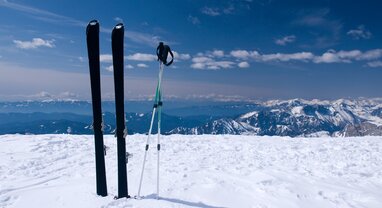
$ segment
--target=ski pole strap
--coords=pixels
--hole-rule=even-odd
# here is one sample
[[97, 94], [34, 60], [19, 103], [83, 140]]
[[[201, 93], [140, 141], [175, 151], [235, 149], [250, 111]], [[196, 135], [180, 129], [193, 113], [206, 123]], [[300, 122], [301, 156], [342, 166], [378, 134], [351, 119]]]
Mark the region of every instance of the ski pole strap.
[[160, 102], [154, 104], [153, 108], [155, 108], [163, 106], [163, 102], [162, 101], [158, 101]]
[[[172, 64], [174, 59], [174, 57], [173, 53], [168, 45], [164, 45], [163, 42], [160, 42], [156, 52], [157, 53], [158, 61], [161, 61], [164, 65], [168, 66]], [[168, 53], [170, 53], [171, 57], [172, 57], [171, 61], [167, 62]]]

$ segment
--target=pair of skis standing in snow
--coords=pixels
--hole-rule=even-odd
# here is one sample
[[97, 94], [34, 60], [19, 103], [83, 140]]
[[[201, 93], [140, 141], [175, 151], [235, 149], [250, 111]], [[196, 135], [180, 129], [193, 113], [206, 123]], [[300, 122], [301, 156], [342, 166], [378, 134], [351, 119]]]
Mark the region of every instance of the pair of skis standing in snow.
[[[106, 174], [104, 153], [102, 112], [101, 101], [100, 68], [99, 30], [99, 24], [97, 20], [91, 20], [88, 25], [86, 31], [91, 86], [93, 115], [93, 125], [95, 144], [96, 178], [96, 184], [97, 194], [101, 196], [107, 196]], [[112, 34], [112, 45], [113, 67], [115, 95], [116, 117], [116, 127], [115, 136], [117, 137], [118, 173], [118, 194], [117, 198], [125, 197], [129, 198], [127, 184], [127, 174], [126, 165], [129, 155], [126, 151], [126, 146], [125, 139], [127, 132], [125, 122], [124, 99], [124, 27], [122, 23], [118, 23], [113, 29]], [[145, 152], [140, 179], [138, 193], [137, 197], [139, 198], [141, 189], [147, 153], [153, 124], [156, 112], [158, 115], [157, 156], [157, 197], [159, 197], [159, 162], [161, 123], [161, 111], [162, 103], [161, 84], [164, 65], [168, 66], [172, 64], [173, 60], [173, 54], [168, 46], [160, 42], [157, 51], [158, 61], [160, 62], [158, 83], [157, 85], [151, 121], [145, 148]], [[170, 52], [172, 59], [167, 63], [167, 57]]]

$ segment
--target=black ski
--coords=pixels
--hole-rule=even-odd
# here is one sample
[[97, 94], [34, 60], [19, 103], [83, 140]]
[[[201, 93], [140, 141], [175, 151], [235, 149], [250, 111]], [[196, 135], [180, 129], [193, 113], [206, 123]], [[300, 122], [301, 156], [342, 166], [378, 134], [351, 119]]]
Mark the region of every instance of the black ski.
[[124, 98], [124, 27], [122, 23], [118, 23], [114, 28], [112, 32], [112, 47], [113, 63], [114, 79], [115, 95], [116, 117], [116, 130], [117, 144], [118, 166], [118, 198], [126, 197], [129, 198], [127, 184], [126, 156], [125, 137], [126, 133], [125, 126]]
[[92, 100], [93, 118], [93, 125], [95, 144], [95, 151], [96, 173], [96, 182], [97, 194], [103, 196], [107, 196], [106, 172], [105, 169], [104, 146], [103, 140], [102, 123], [101, 95], [100, 74], [100, 61], [99, 38], [99, 24], [95, 19], [89, 22], [86, 30], [87, 46], [88, 52], [89, 64], [91, 87]]

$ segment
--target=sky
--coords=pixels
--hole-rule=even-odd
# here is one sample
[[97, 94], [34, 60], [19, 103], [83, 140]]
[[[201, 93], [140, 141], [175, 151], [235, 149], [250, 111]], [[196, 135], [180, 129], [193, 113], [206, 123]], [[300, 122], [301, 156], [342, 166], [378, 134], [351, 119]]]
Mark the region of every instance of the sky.
[[56, 0], [52, 1], [0, 0], [0, 101], [64, 99], [90, 100], [90, 83], [85, 31], [87, 23], [96, 18], [101, 24], [100, 38], [102, 89], [102, 99], [113, 100], [114, 94], [111, 49], [111, 30], [119, 21], [125, 24], [125, 100], [145, 100], [153, 98], [159, 67], [155, 55], [156, 45], [163, 40], [175, 53], [175, 61], [172, 66], [165, 68], [163, 84], [163, 99], [186, 100], [242, 101], [297, 98], [312, 99], [329, 99], [371, 97], [382, 97], [382, 40], [382, 1], [372, 0], [325, 0], [315, 1], [293, 0], [223, 0], [135, 1], [131, 0], [93, 1]]

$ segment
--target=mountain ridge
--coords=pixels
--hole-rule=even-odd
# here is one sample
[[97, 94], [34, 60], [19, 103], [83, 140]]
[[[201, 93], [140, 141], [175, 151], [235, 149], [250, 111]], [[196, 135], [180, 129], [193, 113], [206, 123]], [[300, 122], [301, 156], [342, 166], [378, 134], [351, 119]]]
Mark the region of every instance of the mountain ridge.
[[[218, 105], [207, 105], [199, 106], [195, 105], [183, 106], [171, 105], [164, 109], [162, 127], [164, 134], [214, 134], [257, 135], [271, 135], [297, 137], [302, 136], [351, 136], [382, 135], [382, 99], [377, 98], [373, 99], [359, 98], [361, 99], [315, 100], [298, 99], [261, 101], [254, 103], [222, 103]], [[0, 102], [0, 134], [18, 133], [27, 134], [61, 133], [84, 134], [92, 134], [91, 126], [92, 120], [91, 114], [80, 113], [91, 110], [91, 103], [86, 101], [51, 101], [40, 101], [15, 102]], [[127, 128], [130, 134], [139, 133], [147, 133], [151, 115], [149, 102], [147, 101], [139, 108], [134, 108], [136, 112], [126, 113]], [[109, 101], [103, 103], [104, 109], [105, 134], [113, 134], [115, 126], [114, 103]], [[140, 102], [132, 103], [138, 106]], [[126, 105], [133, 105], [126, 102]]]

